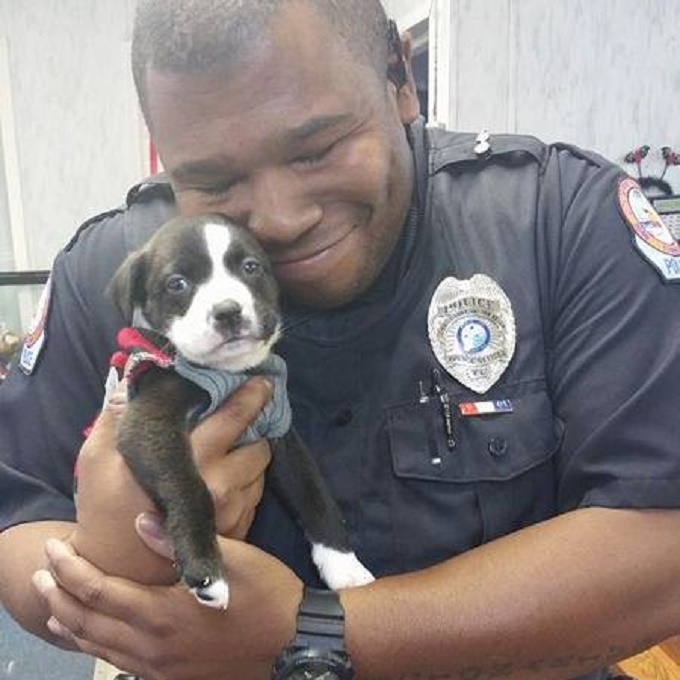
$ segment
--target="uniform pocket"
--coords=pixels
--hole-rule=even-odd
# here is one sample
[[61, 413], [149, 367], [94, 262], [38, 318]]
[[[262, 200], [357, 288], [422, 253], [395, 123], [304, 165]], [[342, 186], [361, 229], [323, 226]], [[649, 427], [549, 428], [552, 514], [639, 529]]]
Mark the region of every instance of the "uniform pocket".
[[461, 417], [456, 397], [451, 400], [452, 428], [455, 447], [450, 449], [441, 404], [434, 396], [424, 403], [417, 402], [404, 403], [388, 408], [387, 427], [394, 476], [391, 509], [394, 526], [408, 531], [413, 540], [401, 544], [407, 564], [418, 567], [434, 563], [492, 539], [551, 516], [555, 507], [555, 484], [552, 457], [559, 445], [559, 433], [545, 389], [530, 391], [532, 386], [525, 385], [503, 393], [498, 389], [499, 398], [512, 400], [513, 412]]
[[436, 398], [430, 398], [427, 403], [410, 403], [388, 408], [388, 429], [394, 472], [398, 477], [456, 483], [509, 480], [548, 459], [557, 447], [558, 439], [550, 402], [545, 392], [541, 391], [514, 398], [504, 395], [512, 401], [513, 412], [473, 416], [461, 416], [457, 404], [452, 402], [451, 407], [454, 448], [449, 448], [442, 409]]

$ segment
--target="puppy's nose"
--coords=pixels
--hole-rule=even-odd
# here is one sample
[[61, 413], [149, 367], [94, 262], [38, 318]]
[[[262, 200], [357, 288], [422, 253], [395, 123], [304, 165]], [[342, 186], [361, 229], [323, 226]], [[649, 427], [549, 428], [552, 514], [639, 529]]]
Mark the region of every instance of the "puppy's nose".
[[242, 308], [240, 304], [233, 300], [226, 300], [214, 306], [211, 311], [211, 315], [214, 321], [215, 325], [222, 329], [235, 330], [240, 326], [242, 319]]

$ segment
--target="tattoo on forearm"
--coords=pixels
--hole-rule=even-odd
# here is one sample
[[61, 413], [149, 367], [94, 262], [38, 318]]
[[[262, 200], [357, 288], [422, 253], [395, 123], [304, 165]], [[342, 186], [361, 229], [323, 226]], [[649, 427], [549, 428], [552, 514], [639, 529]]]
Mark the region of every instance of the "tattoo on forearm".
[[523, 664], [516, 664], [508, 663], [489, 666], [471, 666], [463, 669], [449, 680], [456, 680], [490, 680], [510, 677], [515, 674], [525, 675], [529, 673], [538, 677], [544, 676], [546, 672], [562, 669], [590, 667], [603, 667], [625, 656], [625, 650], [621, 647], [613, 646], [603, 653], [598, 653], [574, 655], [565, 655], [553, 658], [537, 659], [531, 662]]
[[582, 653], [535, 660], [528, 663], [501, 662], [485, 665], [468, 666], [449, 674], [418, 673], [398, 676], [391, 678], [376, 678], [372, 680], [500, 680], [517, 675], [524, 678], [528, 675], [535, 675], [538, 679], [545, 677], [546, 671], [565, 670], [579, 668], [596, 668], [605, 667], [640, 650], [653, 646], [658, 640], [645, 639], [627, 648], [617, 645], [612, 645], [605, 652]]

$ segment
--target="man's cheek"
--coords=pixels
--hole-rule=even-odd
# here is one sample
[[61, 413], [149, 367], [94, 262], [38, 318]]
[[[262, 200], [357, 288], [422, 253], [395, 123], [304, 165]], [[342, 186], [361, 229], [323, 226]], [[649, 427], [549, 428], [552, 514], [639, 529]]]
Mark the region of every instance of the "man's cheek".
[[353, 154], [346, 167], [346, 171], [348, 179], [348, 189], [351, 189], [352, 196], [356, 202], [370, 205], [374, 208], [386, 203], [390, 199], [391, 173], [390, 157], [383, 147], [376, 145], [364, 145], [365, 155], [359, 153]]

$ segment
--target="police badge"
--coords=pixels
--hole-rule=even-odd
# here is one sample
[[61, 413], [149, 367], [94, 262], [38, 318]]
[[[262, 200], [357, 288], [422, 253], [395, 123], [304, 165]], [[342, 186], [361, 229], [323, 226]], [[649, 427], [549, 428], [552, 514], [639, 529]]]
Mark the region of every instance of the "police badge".
[[451, 277], [442, 280], [435, 291], [428, 312], [428, 331], [431, 345], [437, 359], [452, 377], [473, 391], [482, 394], [495, 384], [506, 369], [514, 353], [516, 338], [515, 320], [510, 301], [500, 286], [491, 278], [482, 274], [477, 274], [467, 280], [461, 280]]

